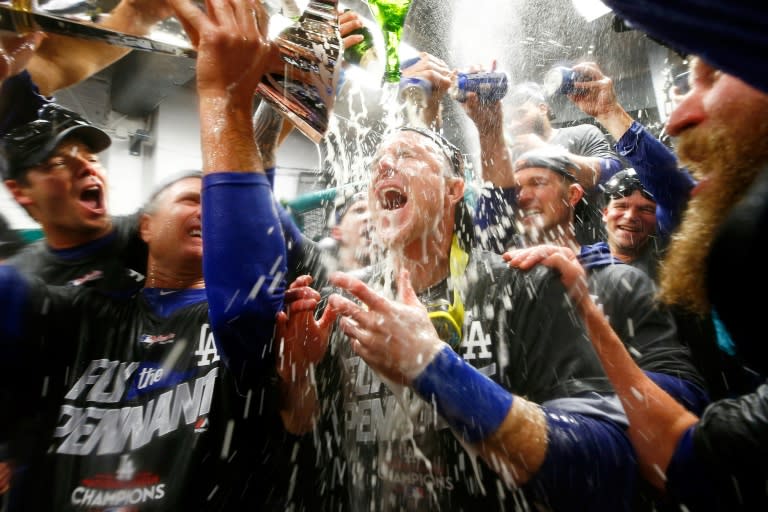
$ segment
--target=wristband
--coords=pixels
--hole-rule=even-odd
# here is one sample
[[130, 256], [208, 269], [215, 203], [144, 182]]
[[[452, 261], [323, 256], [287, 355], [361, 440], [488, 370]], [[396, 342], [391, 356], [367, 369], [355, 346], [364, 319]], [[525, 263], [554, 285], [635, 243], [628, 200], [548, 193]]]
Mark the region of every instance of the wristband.
[[413, 380], [412, 387], [424, 400], [435, 403], [438, 413], [463, 440], [473, 443], [481, 441], [496, 431], [506, 417], [513, 402], [512, 394], [468, 364], [448, 346], [440, 351], [419, 376]]

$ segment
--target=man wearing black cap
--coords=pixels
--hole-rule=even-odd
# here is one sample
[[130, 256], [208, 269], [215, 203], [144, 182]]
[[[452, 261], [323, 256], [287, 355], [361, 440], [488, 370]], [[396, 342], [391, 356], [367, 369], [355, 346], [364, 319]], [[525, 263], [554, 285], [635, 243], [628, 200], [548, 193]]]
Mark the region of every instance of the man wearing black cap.
[[658, 263], [663, 247], [657, 237], [657, 203], [654, 197], [643, 185], [634, 169], [626, 169], [613, 176], [603, 187], [607, 202], [603, 212], [603, 220], [606, 226], [607, 242], [598, 242], [598, 244], [607, 244], [612, 255], [623, 262], [642, 270], [655, 280]]
[[129, 295], [143, 284], [146, 250], [138, 235], [136, 216], [113, 218], [108, 213], [108, 190], [106, 173], [97, 155], [109, 146], [111, 141], [108, 135], [75, 113], [55, 104], [47, 104], [39, 110], [37, 119], [14, 129], [0, 138], [6, 162], [4, 173], [5, 184], [15, 199], [42, 228], [46, 240], [37, 243], [9, 262], [24, 272], [36, 275], [51, 284], [70, 284], [94, 286], [106, 292]]

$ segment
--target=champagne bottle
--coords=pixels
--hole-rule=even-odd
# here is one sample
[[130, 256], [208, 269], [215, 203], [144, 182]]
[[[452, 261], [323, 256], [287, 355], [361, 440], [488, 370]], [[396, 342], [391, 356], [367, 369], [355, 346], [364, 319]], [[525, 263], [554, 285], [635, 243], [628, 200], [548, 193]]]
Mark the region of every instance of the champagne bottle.
[[411, 5], [411, 0], [368, 0], [368, 4], [373, 14], [383, 31], [386, 50], [386, 58], [384, 80], [391, 83], [399, 84], [400, 78], [399, 47], [402, 35], [402, 31], [405, 21], [407, 15]]
[[369, 29], [365, 26], [353, 31], [348, 35], [362, 35], [364, 40], [346, 49], [343, 55], [344, 60], [351, 64], [357, 65], [363, 68], [369, 68], [378, 58], [374, 44], [373, 37]]

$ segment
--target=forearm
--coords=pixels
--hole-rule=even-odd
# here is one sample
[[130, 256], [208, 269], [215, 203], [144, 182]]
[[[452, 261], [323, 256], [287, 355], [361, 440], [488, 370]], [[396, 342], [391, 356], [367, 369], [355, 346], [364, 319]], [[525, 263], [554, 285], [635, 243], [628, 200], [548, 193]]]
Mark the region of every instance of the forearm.
[[212, 327], [222, 350], [222, 356], [228, 364], [245, 365], [250, 361], [261, 367], [262, 361], [269, 360], [266, 353], [271, 341], [277, 312], [282, 310], [286, 267], [285, 243], [276, 214], [268, 181], [263, 174], [233, 173], [213, 173], [204, 178], [202, 198], [203, 264]]
[[687, 427], [696, 422], [697, 418], [653, 382], [635, 363], [599, 308], [587, 295], [578, 301], [577, 310], [584, 321], [590, 338], [607, 374], [621, 399], [630, 422], [629, 434], [638, 456], [642, 472], [651, 483], [660, 489], [664, 488], [663, 476], [658, 469], [664, 471], [668, 465], [678, 441]]
[[605, 112], [598, 115], [595, 118], [608, 132], [615, 140], [619, 140], [622, 136], [630, 127], [633, 121], [632, 117], [618, 104], [613, 108], [609, 109]]
[[240, 96], [230, 95], [227, 91], [200, 93], [201, 146], [203, 157], [203, 170], [206, 174], [219, 171], [264, 173], [262, 161], [254, 137], [251, 118], [251, 108], [252, 96]]
[[546, 452], [547, 436], [543, 413], [538, 406], [512, 394], [468, 364], [448, 346], [441, 350], [412, 383], [414, 389], [421, 397], [435, 406], [438, 412], [450, 425], [456, 436], [475, 447], [494, 470], [506, 478], [511, 478], [510, 485], [520, 485], [526, 482], [542, 463]]
[[[44, 95], [51, 95], [57, 91], [80, 82], [107, 67], [129, 53], [130, 49], [105, 43], [53, 34], [49, 34], [28, 66], [30, 73]], [[147, 35], [152, 27], [165, 17], [154, 13], [149, 9], [140, 9], [133, 0], [124, 0], [98, 25], [120, 32], [140, 36]]]
[[480, 139], [480, 148], [482, 172], [483, 180], [491, 183], [495, 186], [502, 188], [511, 188], [515, 186], [512, 158], [500, 127], [496, 130], [490, 130], [481, 132]]
[[313, 428], [319, 407], [316, 386], [312, 382], [309, 375], [303, 376], [292, 376], [288, 379], [280, 379], [280, 393], [281, 397], [280, 410], [281, 419], [286, 430], [295, 435], [300, 435], [308, 432]]

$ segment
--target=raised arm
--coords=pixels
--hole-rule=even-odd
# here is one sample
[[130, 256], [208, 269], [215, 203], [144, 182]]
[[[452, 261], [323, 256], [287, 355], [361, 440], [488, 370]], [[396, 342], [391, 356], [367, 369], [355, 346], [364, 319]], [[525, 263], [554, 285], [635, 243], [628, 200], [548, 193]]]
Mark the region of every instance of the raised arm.
[[579, 83], [579, 94], [573, 94], [569, 96], [575, 105], [587, 114], [593, 116], [611, 135], [617, 142], [615, 147], [618, 154], [625, 158], [637, 172], [644, 186], [653, 194], [657, 204], [657, 213], [660, 235], [666, 236], [677, 227], [683, 209], [695, 182], [688, 172], [680, 168], [676, 158], [672, 152], [626, 112], [619, 102], [611, 79], [594, 62], [584, 62], [573, 66], [574, 70], [590, 78], [590, 80]]
[[[130, 49], [96, 41], [75, 38], [53, 34], [48, 34], [37, 52], [28, 65], [28, 69], [34, 81], [38, 86], [42, 94], [48, 96], [59, 90], [78, 83], [110, 65], [128, 53]], [[133, 35], [146, 36], [154, 25], [170, 16], [173, 12], [166, 0], [121, 0], [119, 4], [98, 24], [102, 27]]]
[[209, 302], [211, 324], [225, 361], [240, 377], [246, 370], [259, 375], [258, 370], [272, 360], [269, 350], [277, 313], [282, 309], [286, 268], [286, 250], [271, 191], [256, 144], [251, 117], [254, 91], [275, 53], [266, 36], [267, 19], [261, 2], [226, 0], [208, 3], [208, 12], [204, 12], [191, 0], [171, 0], [176, 12], [197, 50], [197, 78], [204, 176], [202, 206], [204, 256], [203, 268]]

